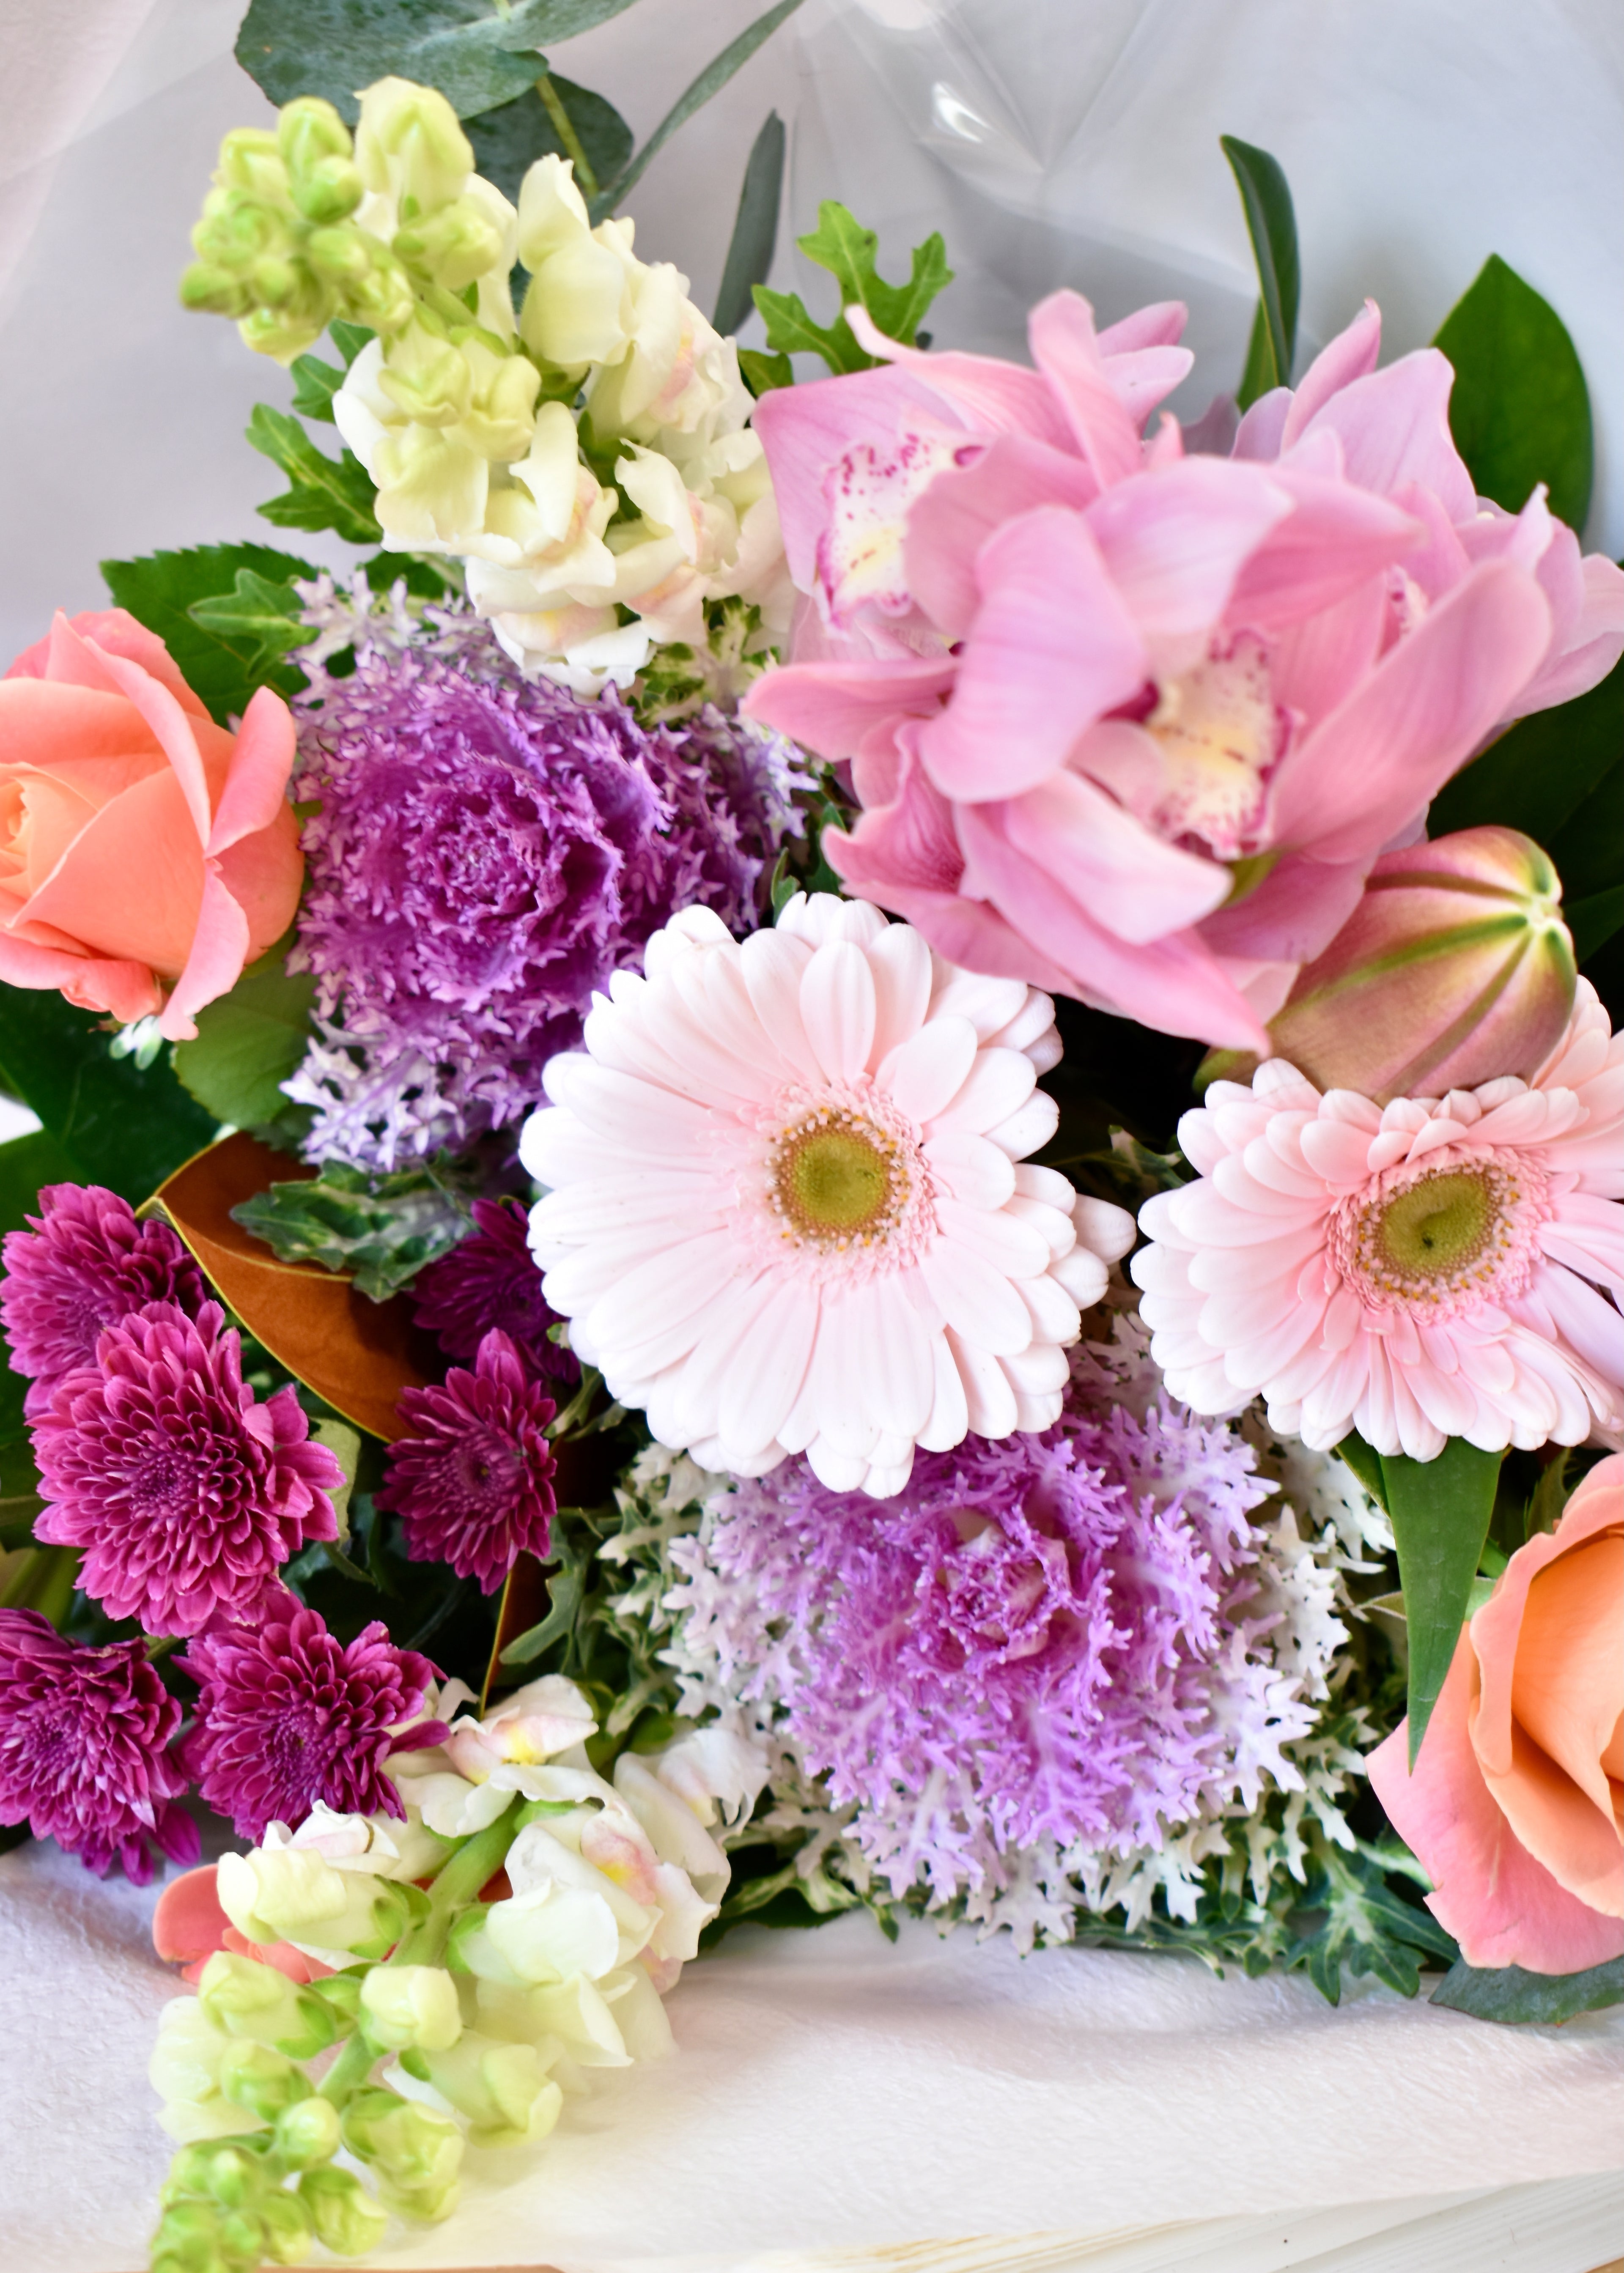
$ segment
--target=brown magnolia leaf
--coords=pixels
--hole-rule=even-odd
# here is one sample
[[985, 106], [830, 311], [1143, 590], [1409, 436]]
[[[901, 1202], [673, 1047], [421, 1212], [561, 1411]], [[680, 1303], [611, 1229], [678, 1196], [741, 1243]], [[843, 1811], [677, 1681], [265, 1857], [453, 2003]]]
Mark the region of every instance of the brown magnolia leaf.
[[395, 1401], [405, 1388], [426, 1385], [432, 1377], [418, 1357], [432, 1359], [432, 1345], [413, 1324], [413, 1304], [403, 1294], [379, 1304], [356, 1293], [350, 1279], [315, 1264], [283, 1262], [233, 1219], [231, 1210], [270, 1184], [310, 1177], [313, 1170], [240, 1131], [193, 1157], [169, 1179], [148, 1204], [170, 1221], [222, 1300], [269, 1352], [297, 1378], [354, 1425], [388, 1443], [402, 1434]]

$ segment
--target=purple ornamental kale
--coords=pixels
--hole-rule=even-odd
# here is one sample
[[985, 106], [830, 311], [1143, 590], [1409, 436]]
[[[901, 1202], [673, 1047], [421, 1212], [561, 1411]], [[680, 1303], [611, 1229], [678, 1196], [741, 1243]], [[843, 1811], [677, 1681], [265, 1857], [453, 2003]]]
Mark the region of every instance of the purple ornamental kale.
[[716, 1653], [724, 1686], [778, 1706], [781, 1730], [838, 1805], [856, 1804], [853, 1834], [897, 1895], [922, 1876], [937, 1899], [997, 1879], [1004, 1855], [1045, 1842], [1116, 1851], [1162, 1844], [1168, 1829], [1245, 1779], [1265, 1729], [1280, 1737], [1281, 1679], [1254, 1645], [1265, 1622], [1245, 1617], [1255, 1550], [1247, 1513], [1267, 1492], [1241, 1438], [1164, 1400], [1142, 1419], [1101, 1403], [1090, 1409], [1076, 1384], [1056, 1427], [919, 1459], [905, 1491], [885, 1502], [827, 1489], [797, 1458], [721, 1500], [706, 1540], [678, 1540], [671, 1549], [688, 1582], [672, 1601], [687, 1611], [682, 1646], [689, 1654]]
[[337, 1536], [332, 1494], [344, 1481], [341, 1466], [328, 1448], [308, 1440], [308, 1422], [290, 1385], [261, 1404], [242, 1379], [240, 1337], [212, 1301], [192, 1321], [175, 1302], [149, 1303], [98, 1337], [94, 1365], [67, 1375], [35, 1429], [35, 1450], [47, 1509], [35, 1525], [35, 1538], [83, 1549], [79, 1585], [117, 1617], [137, 1616], [149, 1633], [192, 1635], [217, 1617], [252, 1618], [282, 1564], [307, 1542]]
[[426, 1657], [393, 1646], [382, 1623], [370, 1624], [349, 1646], [340, 1644], [317, 1613], [287, 1595], [283, 1605], [254, 1627], [221, 1627], [193, 1639], [180, 1665], [201, 1684], [195, 1726], [185, 1741], [185, 1759], [210, 1807], [230, 1818], [238, 1834], [258, 1842], [273, 1819], [297, 1828], [320, 1801], [340, 1813], [404, 1815], [404, 1806], [384, 1764], [393, 1752], [438, 1741], [446, 1732], [439, 1722], [422, 1722], [403, 1736], [393, 1732], [420, 1713], [436, 1671]]
[[316, 974], [318, 1038], [287, 1091], [318, 1112], [304, 1150], [385, 1170], [514, 1122], [537, 1101], [547, 1058], [577, 1044], [591, 996], [617, 968], [640, 967], [643, 942], [680, 907], [705, 904], [735, 931], [755, 926], [757, 882], [789, 825], [793, 751], [777, 738], [712, 712], [683, 727], [645, 731], [612, 691], [589, 702], [547, 681], [524, 682], [477, 619], [445, 617], [440, 636], [412, 644], [361, 643], [354, 674], [336, 679], [315, 665], [302, 713], [297, 795], [320, 806], [302, 830], [308, 880], [290, 967]]
[[579, 1379], [579, 1363], [571, 1352], [549, 1340], [547, 1330], [560, 1320], [543, 1296], [541, 1273], [529, 1249], [527, 1213], [517, 1202], [510, 1199], [472, 1203], [475, 1232], [447, 1254], [421, 1271], [410, 1286], [417, 1324], [436, 1335], [447, 1356], [472, 1361], [486, 1331], [502, 1330], [538, 1376], [569, 1385]]
[[35, 1838], [51, 1838], [101, 1877], [117, 1862], [134, 1883], [144, 1886], [154, 1876], [153, 1843], [177, 1863], [195, 1863], [199, 1850], [199, 1827], [177, 1803], [186, 1789], [187, 1777], [169, 1745], [183, 1715], [138, 1641], [94, 1648], [65, 1641], [37, 1611], [0, 1608], [0, 1825], [27, 1821]]
[[521, 1551], [545, 1558], [556, 1503], [553, 1482], [555, 1462], [545, 1432], [556, 1407], [540, 1390], [507, 1334], [492, 1330], [479, 1343], [473, 1371], [453, 1367], [443, 1386], [405, 1391], [397, 1408], [411, 1431], [391, 1445], [388, 1479], [375, 1495], [376, 1505], [402, 1514], [408, 1555], [412, 1560], [447, 1562], [459, 1577], [475, 1577], [486, 1594], [503, 1584]]
[[171, 1301], [195, 1317], [208, 1293], [199, 1272], [176, 1233], [162, 1221], [138, 1219], [126, 1200], [105, 1188], [63, 1183], [41, 1189], [39, 1215], [26, 1218], [30, 1229], [8, 1233], [0, 1246], [5, 1280], [0, 1289], [0, 1321], [10, 1346], [12, 1369], [34, 1377], [25, 1399], [25, 1412], [31, 1420], [47, 1408], [61, 1377], [92, 1362], [98, 1333], [152, 1301]]

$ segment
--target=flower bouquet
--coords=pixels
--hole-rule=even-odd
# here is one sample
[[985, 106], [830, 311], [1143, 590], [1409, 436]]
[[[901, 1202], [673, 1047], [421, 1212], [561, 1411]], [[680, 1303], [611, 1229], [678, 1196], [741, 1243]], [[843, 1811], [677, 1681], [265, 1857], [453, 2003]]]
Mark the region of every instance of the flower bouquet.
[[1260, 280], [1245, 371], [1192, 423], [1161, 408], [1192, 367], [1173, 303], [1105, 325], [1069, 289], [1032, 308], [1029, 364], [961, 352], [926, 328], [951, 270], [940, 234], [897, 257], [833, 200], [800, 250], [833, 281], [822, 311], [770, 287], [786, 143], [773, 116], [751, 152], [714, 324], [672, 265], [642, 261], [625, 202], [654, 152], [793, 10], [774, 7], [701, 73], [641, 153], [605, 99], [553, 73], [542, 52], [628, 1], [402, 13], [252, 0], [237, 52], [280, 115], [226, 137], [181, 292], [292, 375], [292, 409], [259, 406], [247, 436], [288, 477], [267, 519], [322, 537], [330, 565], [253, 543], [106, 562], [109, 609], [55, 620], [1, 681], [0, 1071], [39, 1124], [5, 1146], [0, 1822], [142, 1884], [169, 1862], [152, 1932], [188, 1985], [165, 2010], [151, 2067], [176, 2153], [152, 2242], [158, 2273], [248, 2273], [453, 2214], [466, 2157], [539, 2151], [568, 2102], [673, 2049], [667, 1993], [735, 1925], [904, 1921], [1306, 1974], [1332, 2005], [1356, 1975], [1490, 2022], [1556, 2022], [1623, 1999], [1624, 1099], [1617, 787], [1624, 574], [1579, 546], [1591, 477], [1589, 400], [1555, 311], [1492, 259], [1425, 349], [1384, 364], [1372, 303], [1294, 378], [1299, 255], [1288, 183], [1267, 151], [1225, 139]]

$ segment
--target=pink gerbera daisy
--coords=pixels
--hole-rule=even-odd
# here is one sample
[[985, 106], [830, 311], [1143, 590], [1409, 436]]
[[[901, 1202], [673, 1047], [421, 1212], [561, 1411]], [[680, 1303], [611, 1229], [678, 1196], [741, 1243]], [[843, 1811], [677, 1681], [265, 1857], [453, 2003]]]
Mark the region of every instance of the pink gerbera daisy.
[[1206, 1413], [1227, 1412], [1256, 1393], [1267, 1398], [1271, 1428], [1325, 1450], [1356, 1429], [1379, 1452], [1430, 1460], [1455, 1436], [1487, 1450], [1619, 1438], [1624, 1426], [1624, 1037], [1614, 1038], [1593, 988], [1582, 978], [1568, 1031], [1530, 1083], [1507, 1076], [1440, 1099], [1398, 1099], [1382, 1107], [1348, 1090], [1322, 1094], [1284, 1060], [1266, 1062], [1249, 1088], [1219, 1081], [1180, 1125], [1180, 1143], [1199, 1179], [1147, 1202], [1139, 1221], [1152, 1241], [1132, 1261], [1155, 1356], [1172, 1394]]

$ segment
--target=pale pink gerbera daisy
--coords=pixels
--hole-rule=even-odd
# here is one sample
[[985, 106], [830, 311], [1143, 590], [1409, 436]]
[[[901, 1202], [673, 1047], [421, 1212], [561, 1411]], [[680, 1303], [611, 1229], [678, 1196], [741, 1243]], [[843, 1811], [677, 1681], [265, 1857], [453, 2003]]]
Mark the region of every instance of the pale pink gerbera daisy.
[[1060, 1411], [1079, 1309], [1104, 1293], [1108, 1262], [1132, 1243], [1132, 1221], [1123, 1211], [1076, 1197], [1064, 1176], [1020, 1161], [1054, 1132], [1057, 1111], [1034, 1077], [1060, 1056], [1050, 999], [1019, 980], [969, 975], [934, 956], [920, 934], [861, 903], [796, 895], [772, 929], [736, 942], [709, 910], [689, 909], [648, 942], [644, 977], [618, 972], [584, 1023], [584, 1051], [553, 1057], [545, 1076], [551, 1105], [526, 1124], [521, 1156], [547, 1192], [533, 1212], [531, 1238], [550, 1305], [569, 1318], [572, 1346], [623, 1404], [643, 1408], [655, 1437], [715, 1470], [760, 1475], [798, 1452], [829, 1488], [890, 1496], [906, 1484], [915, 1452], [1051, 1426]]
[[1263, 1064], [1249, 1088], [1221, 1081], [1180, 1124], [1180, 1142], [1199, 1180], [1147, 1202], [1139, 1222], [1152, 1241], [1132, 1261], [1153, 1347], [1171, 1393], [1205, 1414], [1225, 1412], [1261, 1392], [1273, 1429], [1325, 1450], [1355, 1429], [1380, 1452], [1430, 1460], [1455, 1436], [1487, 1450], [1619, 1439], [1624, 1429], [1624, 1321], [1615, 1302], [1624, 1282], [1624, 1036], [1614, 1038], [1593, 988], [1582, 979], [1568, 1031], [1530, 1083], [1507, 1076], [1440, 1099], [1398, 1099], [1382, 1108], [1349, 1090], [1322, 1094], [1282, 1059]]

